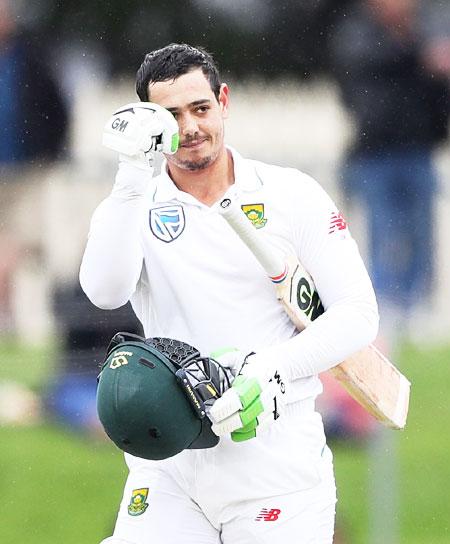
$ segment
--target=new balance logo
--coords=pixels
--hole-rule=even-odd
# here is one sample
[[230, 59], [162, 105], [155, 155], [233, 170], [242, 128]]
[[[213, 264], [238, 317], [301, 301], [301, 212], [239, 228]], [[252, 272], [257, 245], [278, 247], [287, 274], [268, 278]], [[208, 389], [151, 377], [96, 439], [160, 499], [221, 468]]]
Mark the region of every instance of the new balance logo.
[[331, 234], [337, 231], [338, 230], [344, 230], [347, 228], [347, 224], [342, 214], [338, 212], [332, 212], [331, 217], [330, 224], [328, 233]]
[[280, 516], [281, 510], [279, 509], [269, 509], [263, 508], [255, 519], [255, 521], [274, 521], [278, 520], [279, 514]]

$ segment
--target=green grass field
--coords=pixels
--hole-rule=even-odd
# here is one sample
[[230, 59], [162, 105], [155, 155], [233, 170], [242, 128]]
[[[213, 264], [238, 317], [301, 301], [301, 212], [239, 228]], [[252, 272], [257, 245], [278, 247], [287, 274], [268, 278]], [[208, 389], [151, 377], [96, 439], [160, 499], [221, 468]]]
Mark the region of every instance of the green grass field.
[[[97, 544], [110, 533], [126, 473], [120, 453], [108, 443], [71, 433], [51, 424], [45, 424], [35, 427], [0, 427], [0, 521], [0, 543], [5, 544], [24, 542], [31, 544]], [[423, 349], [408, 347], [402, 350], [400, 364], [413, 383], [409, 422], [406, 430], [395, 434], [398, 453], [398, 476], [399, 510], [393, 514], [398, 518], [400, 532], [398, 542], [412, 544], [442, 544], [450, 542], [449, 514], [450, 492], [450, 437], [448, 430], [450, 411], [448, 388], [450, 381], [450, 347]], [[366, 448], [351, 445], [334, 447], [336, 471], [339, 493], [338, 517], [348, 535], [347, 542], [362, 544], [368, 542], [370, 483], [376, 475], [370, 477], [370, 465]], [[44, 385], [56, 348], [36, 350], [26, 349], [11, 344], [0, 344], [0, 379], [17, 379], [38, 390]]]

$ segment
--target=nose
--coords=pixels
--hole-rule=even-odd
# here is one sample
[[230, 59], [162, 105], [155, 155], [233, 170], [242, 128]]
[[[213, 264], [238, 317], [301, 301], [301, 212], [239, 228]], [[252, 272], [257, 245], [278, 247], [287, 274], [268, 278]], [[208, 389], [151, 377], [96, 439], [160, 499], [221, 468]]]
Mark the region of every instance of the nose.
[[178, 117], [177, 119], [179, 127], [180, 135], [186, 138], [191, 139], [195, 137], [198, 133], [199, 129], [197, 121], [193, 115], [189, 113], [185, 113], [184, 115]]

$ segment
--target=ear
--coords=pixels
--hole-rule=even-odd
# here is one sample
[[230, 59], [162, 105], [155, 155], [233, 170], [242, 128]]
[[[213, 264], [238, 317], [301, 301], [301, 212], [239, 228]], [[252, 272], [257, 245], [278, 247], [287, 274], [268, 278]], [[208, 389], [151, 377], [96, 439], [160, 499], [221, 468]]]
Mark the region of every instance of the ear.
[[222, 111], [222, 116], [224, 119], [228, 117], [229, 95], [229, 88], [226, 83], [222, 83], [221, 85], [218, 99], [220, 107]]

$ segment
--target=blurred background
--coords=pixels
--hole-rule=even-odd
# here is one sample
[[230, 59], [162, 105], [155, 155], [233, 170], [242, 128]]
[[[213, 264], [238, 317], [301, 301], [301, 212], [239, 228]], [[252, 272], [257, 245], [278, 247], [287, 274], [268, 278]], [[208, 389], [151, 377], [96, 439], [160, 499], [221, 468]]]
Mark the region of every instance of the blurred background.
[[7, 544], [24, 540], [34, 543], [96, 544], [111, 533], [126, 473], [120, 453], [104, 438], [95, 413], [96, 375], [109, 339], [117, 330], [141, 331], [128, 305], [110, 313], [93, 308], [78, 285], [78, 271], [93, 209], [110, 191], [116, 168], [116, 156], [101, 147], [102, 125], [116, 107], [135, 101], [134, 76], [146, 52], [175, 41], [206, 47], [216, 58], [224, 81], [231, 85], [231, 113], [226, 125], [227, 141], [245, 156], [303, 170], [317, 179], [339, 204], [359, 245], [376, 287], [382, 319], [378, 343], [413, 382], [409, 422], [404, 432], [383, 430], [327, 377], [320, 403], [335, 458], [339, 497], [335, 543], [450, 543], [448, 512], [450, 480], [448, 424], [450, 409], [446, 387], [450, 380], [450, 251], [450, 155], [448, 135], [450, 74], [450, 3], [446, 0], [227, 0], [108, 1], [94, 4], [86, 1], [0, 0], [0, 467], [0, 542]]

